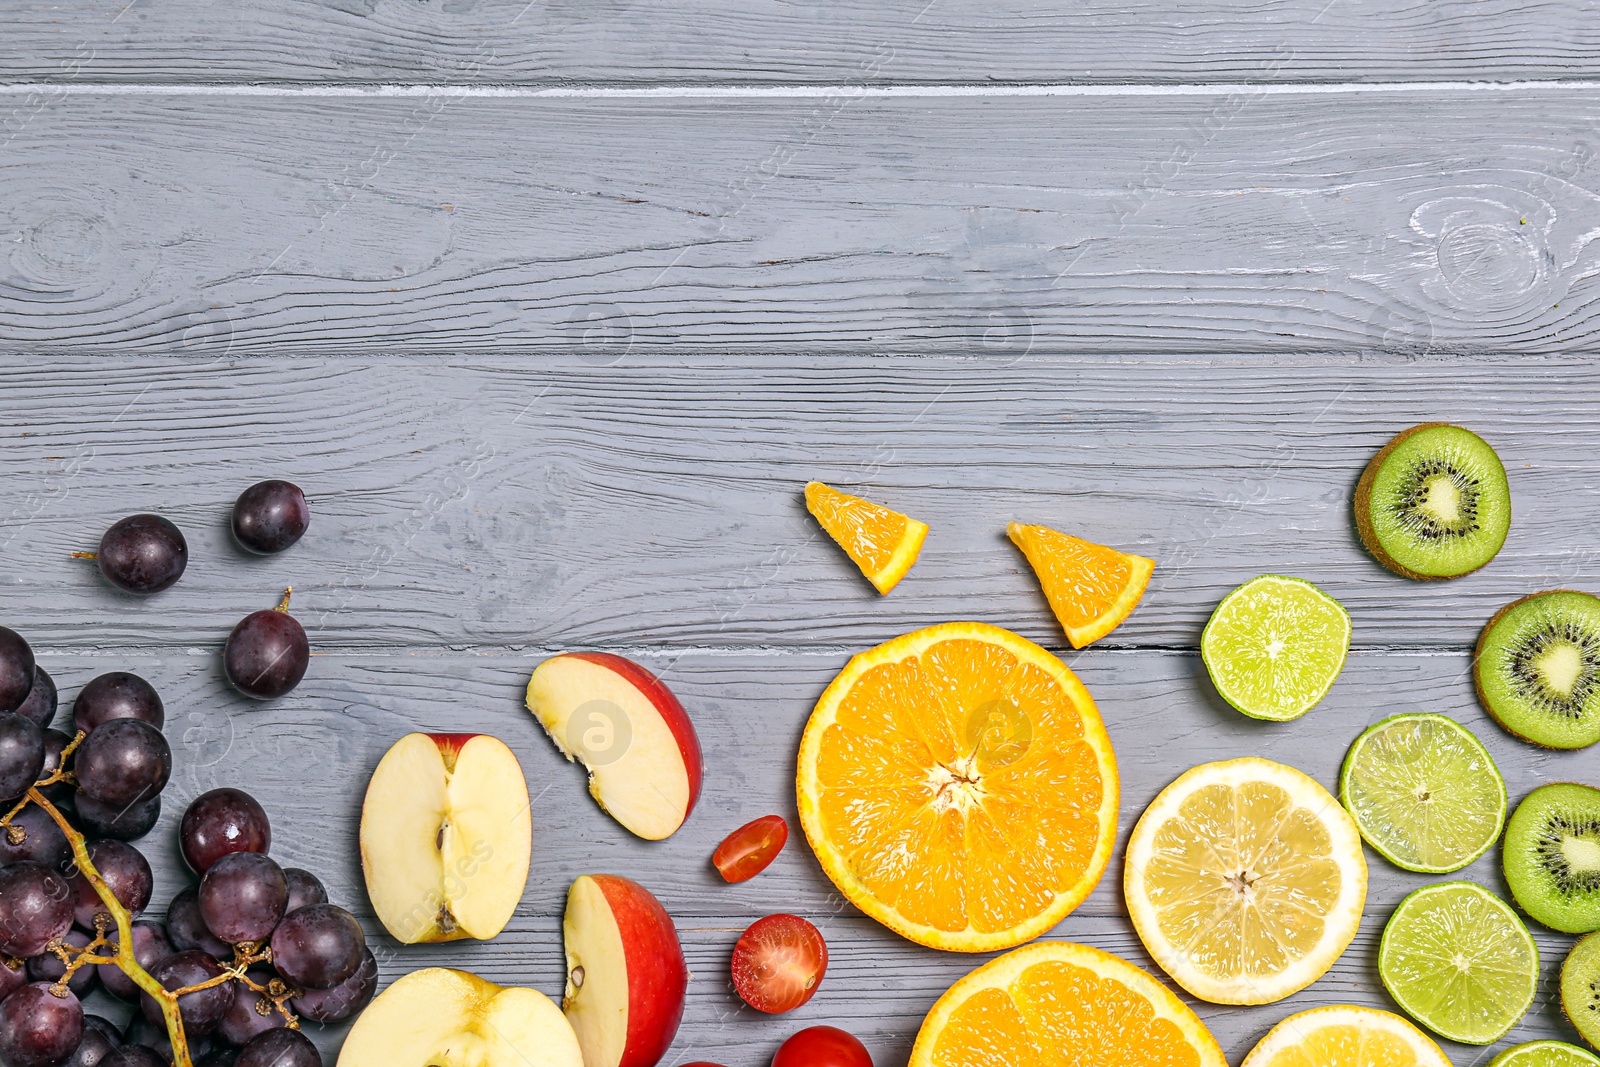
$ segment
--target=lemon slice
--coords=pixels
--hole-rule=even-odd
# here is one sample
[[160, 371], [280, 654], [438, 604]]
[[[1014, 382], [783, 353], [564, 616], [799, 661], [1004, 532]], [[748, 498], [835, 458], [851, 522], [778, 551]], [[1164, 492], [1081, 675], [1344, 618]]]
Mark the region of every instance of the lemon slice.
[[1244, 1060], [1240, 1067], [1398, 1067], [1452, 1067], [1437, 1044], [1408, 1021], [1390, 1012], [1356, 1006], [1329, 1006], [1304, 1011], [1286, 1018], [1270, 1031]]
[[1264, 1004], [1289, 996], [1323, 976], [1349, 944], [1359, 927], [1367, 888], [1367, 869], [1357, 828], [1348, 813], [1320, 784], [1295, 768], [1254, 757], [1196, 766], [1163, 790], [1137, 823], [1128, 845], [1124, 887], [1131, 920], [1152, 957], [1179, 985], [1198, 998], [1219, 1004]]

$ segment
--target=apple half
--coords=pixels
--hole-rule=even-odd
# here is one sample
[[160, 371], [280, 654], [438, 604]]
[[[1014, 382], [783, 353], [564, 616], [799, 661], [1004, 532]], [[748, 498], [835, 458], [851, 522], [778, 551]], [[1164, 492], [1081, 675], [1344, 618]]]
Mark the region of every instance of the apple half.
[[360, 825], [360, 849], [367, 888], [377, 916], [391, 935], [404, 944], [495, 937], [508, 923], [522, 897], [531, 868], [532, 822], [525, 776], [515, 755], [503, 742], [489, 735], [410, 733], [397, 741], [382, 758], [368, 785]]
[[527, 688], [527, 705], [565, 757], [582, 763], [589, 772], [590, 792], [603, 809], [633, 834], [648, 840], [666, 839], [683, 824], [698, 800], [702, 778], [702, 753], [693, 725], [681, 704], [661, 680], [643, 667], [615, 654], [582, 652], [557, 655], [537, 666]]
[[667, 1052], [682, 1020], [689, 975], [674, 924], [657, 899], [636, 882], [616, 875], [589, 875], [578, 878], [569, 891], [563, 926], [567, 972], [563, 1009], [583, 1051], [585, 1067], [653, 1067]]
[[336, 1064], [342, 1067], [584, 1067], [583, 1054], [572, 1028], [558, 1007], [542, 993], [521, 987], [502, 987], [465, 971], [428, 967], [403, 976], [382, 993], [360, 1015], [347, 1036]]

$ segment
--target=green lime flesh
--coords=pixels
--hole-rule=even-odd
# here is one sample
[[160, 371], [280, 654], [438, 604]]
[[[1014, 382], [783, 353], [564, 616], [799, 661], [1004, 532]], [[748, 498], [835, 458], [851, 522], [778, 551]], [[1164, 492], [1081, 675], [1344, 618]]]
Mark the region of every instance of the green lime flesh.
[[1533, 919], [1553, 929], [1568, 933], [1586, 933], [1600, 929], [1600, 789], [1569, 783], [1553, 783], [1534, 790], [1518, 806], [1507, 825], [1503, 850], [1503, 865], [1508, 885], [1517, 904]]
[[1534, 941], [1512, 908], [1484, 888], [1468, 881], [1429, 885], [1410, 894], [1393, 913], [1384, 931], [1379, 952], [1379, 975], [1390, 994], [1412, 1018], [1442, 1036], [1466, 1044], [1488, 1045], [1503, 1036], [1528, 1012], [1539, 983], [1539, 955]]
[[1405, 714], [1383, 720], [1360, 735], [1348, 753], [1340, 776], [1340, 797], [1368, 844], [1392, 863], [1410, 872], [1443, 873], [1462, 869], [1483, 854], [1498, 840], [1507, 812], [1507, 788], [1487, 749], [1464, 727], [1447, 717], [1433, 714]]
[[1582, 748], [1600, 740], [1600, 599], [1586, 593], [1562, 590], [1538, 594], [1514, 603], [1495, 616], [1481, 635], [1474, 665], [1475, 680], [1482, 703], [1507, 731], [1541, 746], [1560, 749]]
[[1351, 639], [1350, 616], [1338, 602], [1307, 581], [1275, 575], [1261, 575], [1234, 589], [1217, 605], [1200, 639], [1202, 657], [1218, 693], [1245, 715], [1264, 720], [1286, 721], [1298, 718], [1318, 703], [1336, 680], [1344, 664]]
[[1560, 1041], [1544, 1040], [1517, 1045], [1500, 1053], [1490, 1062], [1489, 1067], [1600, 1067], [1600, 1058], [1581, 1048]]
[[1594, 1048], [1600, 1049], [1600, 934], [1592, 934], [1576, 942], [1563, 964], [1560, 976], [1560, 989], [1563, 1011], [1585, 1041]]
[[1366, 498], [1371, 535], [1384, 553], [1404, 570], [1428, 578], [1454, 578], [1480, 568], [1496, 555], [1505, 542], [1511, 519], [1510, 492], [1504, 468], [1495, 451], [1478, 436], [1458, 426], [1436, 425], [1415, 430], [1389, 450], [1374, 475]]

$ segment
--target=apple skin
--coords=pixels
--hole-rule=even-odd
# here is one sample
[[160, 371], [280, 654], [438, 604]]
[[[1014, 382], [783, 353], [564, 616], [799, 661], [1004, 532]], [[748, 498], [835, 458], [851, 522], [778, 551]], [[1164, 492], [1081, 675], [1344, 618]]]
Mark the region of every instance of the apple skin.
[[468, 742], [481, 735], [474, 733], [429, 733], [425, 735], [435, 743], [444, 759], [447, 771], [454, 772], [456, 761]]

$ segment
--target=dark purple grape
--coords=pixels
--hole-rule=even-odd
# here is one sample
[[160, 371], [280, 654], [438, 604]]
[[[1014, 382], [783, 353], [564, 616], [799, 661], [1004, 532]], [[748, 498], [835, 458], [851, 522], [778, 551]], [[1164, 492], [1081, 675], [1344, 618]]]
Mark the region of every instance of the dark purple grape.
[[109, 1054], [99, 1062], [98, 1067], [167, 1067], [170, 1063], [170, 1045], [166, 1045], [161, 1051], [142, 1044], [125, 1045]]
[[[221, 1039], [241, 1046], [262, 1032], [286, 1026], [287, 1020], [268, 997], [240, 983], [234, 1002], [216, 1032]], [[259, 985], [266, 986], [276, 975], [269, 967], [251, 967], [248, 976]]]
[[244, 791], [226, 787], [208, 791], [194, 800], [185, 812], [180, 829], [180, 845], [184, 858], [194, 872], [203, 875], [214, 862], [226, 855], [243, 852], [266, 853], [270, 850], [271, 833], [269, 820], [262, 806]]
[[[164, 1023], [155, 1023], [145, 1017], [141, 1011], [135, 1011], [123, 1033], [121, 1039], [124, 1048], [142, 1048], [156, 1053], [158, 1063], [165, 1067], [172, 1062], [171, 1046]], [[191, 1057], [197, 1059], [206, 1055], [212, 1050], [214, 1043], [210, 1036], [187, 1032], [186, 1037]], [[141, 1067], [149, 1061], [141, 1060], [132, 1061]]]
[[36, 863], [19, 863], [0, 869], [0, 953], [23, 958], [39, 955], [51, 941], [65, 935], [71, 926], [73, 914], [73, 895], [71, 886], [65, 877], [55, 871]]
[[77, 1050], [62, 1063], [61, 1067], [99, 1067], [117, 1047], [119, 1043], [117, 1038], [87, 1024], [88, 1020], [96, 1016], [86, 1016], [84, 1033]]
[[[148, 861], [136, 848], [122, 841], [108, 839], [91, 842], [87, 847], [91, 862], [115, 897], [133, 916], [137, 916], [148, 906], [153, 889], [153, 875]], [[73, 877], [74, 920], [84, 930], [94, 930], [97, 915], [110, 916], [92, 883], [79, 872]]]
[[239, 1050], [231, 1048], [218, 1048], [203, 1059], [196, 1061], [196, 1067], [236, 1067]]
[[0, 713], [12, 712], [21, 705], [28, 696], [34, 684], [36, 666], [33, 653], [27, 641], [11, 629], [0, 626]]
[[[56, 870], [65, 870], [72, 859], [71, 847], [57, 824], [42, 808], [31, 804], [11, 818], [9, 827], [0, 832], [0, 866], [8, 866], [16, 863], [33, 862]], [[12, 839], [19, 836], [21, 840], [14, 843]]]
[[[164, 927], [160, 923], [148, 920], [133, 922], [131, 930], [134, 958], [147, 972], [177, 951], [168, 940]], [[102, 983], [108, 992], [126, 1001], [137, 1001], [140, 991], [138, 986], [117, 966], [101, 965], [99, 969]], [[120, 941], [118, 931], [114, 928], [107, 933], [113, 945], [107, 954], [114, 953]]]
[[354, 975], [360, 966], [365, 948], [364, 934], [354, 915], [332, 904], [316, 904], [299, 909], [285, 917], [272, 934], [270, 947], [274, 967], [288, 982], [303, 988], [326, 989], [337, 985]]
[[170, 905], [167, 914], [167, 931], [169, 939], [178, 951], [201, 950], [211, 955], [232, 960], [233, 952], [231, 946], [217, 938], [206, 926], [200, 911], [198, 899], [198, 887], [189, 887], [177, 893]]
[[303, 678], [309, 663], [309, 644], [304, 629], [286, 610], [262, 610], [248, 616], [235, 626], [226, 643], [223, 655], [224, 670], [229, 680], [239, 692], [256, 699], [268, 699], [281, 696], [293, 690]]
[[288, 897], [288, 884], [281, 869], [269, 856], [253, 852], [238, 852], [223, 857], [210, 866], [202, 880], [199, 891], [200, 910], [207, 927], [223, 941], [233, 944], [265, 941], [285, 916]]
[[49, 983], [36, 982], [23, 986], [0, 1002], [0, 1061], [11, 1067], [57, 1067], [80, 1044], [84, 1029], [84, 1014], [78, 998], [69, 992], [63, 996], [57, 996]]
[[244, 491], [235, 503], [232, 514], [232, 528], [235, 539], [245, 549], [258, 554], [269, 554], [285, 550], [299, 540], [308, 527], [310, 515], [305, 497], [300, 488], [289, 482], [280, 480], [268, 480], [253, 485]]
[[44, 735], [41, 728], [25, 717], [12, 713], [0, 714], [0, 801], [13, 801], [20, 797], [40, 778], [45, 759]]
[[158, 693], [150, 683], [138, 675], [127, 672], [112, 672], [98, 676], [84, 686], [74, 701], [73, 720], [75, 730], [87, 732], [106, 722], [124, 718], [141, 720], [159, 729], [164, 727], [164, 705]]
[[365, 1008], [372, 1000], [377, 988], [379, 975], [375, 958], [370, 950], [364, 950], [362, 963], [354, 975], [330, 989], [305, 989], [290, 1002], [294, 1013], [319, 1022], [337, 1022], [350, 1018]]
[[[27, 961], [28, 979], [38, 982], [53, 983], [59, 982], [66, 972], [66, 964], [52, 952], [48, 951]], [[95, 982], [95, 973], [102, 965], [86, 965], [76, 970], [68, 984], [71, 992], [82, 999]], [[75, 929], [69, 931], [62, 940], [72, 949], [84, 950], [94, 938], [90, 934]]]
[[74, 757], [74, 768], [81, 790], [95, 800], [119, 808], [156, 797], [168, 782], [171, 770], [171, 749], [161, 732], [149, 723], [134, 719], [117, 719], [99, 726], [89, 733]]
[[[48, 776], [60, 768], [63, 752], [72, 739], [60, 730], [46, 728], [43, 732], [45, 759], [41, 771], [41, 778]], [[59, 781], [52, 785], [41, 787], [41, 793], [54, 804], [60, 805], [71, 799], [76, 791], [71, 781]]]
[[0, 1001], [12, 992], [28, 982], [27, 965], [26, 960], [5, 955], [0, 955]]
[[34, 671], [34, 680], [29, 693], [15, 711], [43, 729], [47, 727], [56, 714], [58, 701], [58, 691], [52, 678], [43, 668], [36, 665]]
[[102, 537], [98, 553], [99, 569], [106, 579], [121, 590], [138, 595], [148, 595], [164, 590], [177, 582], [184, 572], [187, 561], [187, 544], [180, 530], [165, 518], [152, 514], [137, 514], [120, 520], [111, 526]]
[[[209, 1034], [214, 1032], [231, 1005], [239, 983], [229, 981], [215, 986], [181, 995], [178, 1005], [186, 1030], [195, 1034]], [[150, 973], [166, 989], [173, 990], [201, 984], [226, 972], [214, 957], [200, 950], [190, 950], [177, 953], [158, 964]], [[163, 1019], [159, 1003], [147, 993], [141, 993], [140, 1001], [145, 1017], [155, 1024]]]
[[328, 894], [323, 884], [313, 873], [300, 868], [285, 868], [284, 872], [289, 888], [287, 911], [291, 912], [308, 905], [328, 902]]
[[235, 1062], [235, 1067], [321, 1067], [321, 1057], [314, 1044], [298, 1030], [274, 1029], [256, 1036], [243, 1046]]
[[156, 825], [161, 813], [161, 798], [157, 796], [126, 807], [116, 807], [104, 804], [80, 792], [75, 799], [76, 820], [80, 828], [89, 835], [128, 841], [136, 840], [146, 835]]

